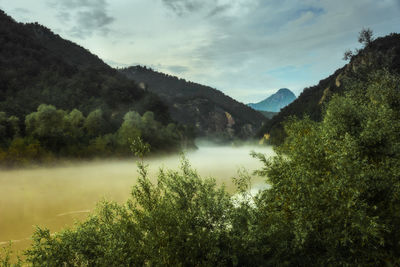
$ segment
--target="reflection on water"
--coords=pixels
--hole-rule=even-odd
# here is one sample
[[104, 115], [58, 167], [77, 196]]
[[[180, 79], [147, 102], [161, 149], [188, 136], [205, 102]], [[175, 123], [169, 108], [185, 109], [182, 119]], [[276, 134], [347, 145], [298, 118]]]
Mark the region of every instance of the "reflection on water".
[[[131, 187], [135, 182], [137, 178], [136, 166], [133, 160], [106, 160], [95, 162], [85, 162], [73, 165], [48, 168], [25, 169], [15, 170], [0, 170], [0, 246], [8, 244], [11, 239], [14, 249], [19, 250], [27, 247], [30, 241], [30, 236], [34, 230], [35, 225], [48, 227], [52, 231], [57, 231], [64, 227], [73, 225], [74, 221], [84, 219], [90, 211], [94, 209], [98, 201], [104, 198], [122, 203], [128, 198]], [[248, 154], [252, 150], [272, 155], [272, 149], [268, 147], [208, 147], [201, 147], [201, 148], [186, 155], [193, 167], [204, 177], [212, 176], [216, 179], [218, 184], [225, 184], [229, 191], [233, 190], [231, 178], [236, 176], [238, 168], [244, 167], [250, 171], [257, 169], [263, 165]], [[150, 164], [150, 176], [154, 182], [156, 175], [160, 167], [171, 169], [177, 169], [180, 163], [180, 155], [170, 155], [145, 160]], [[253, 180], [254, 188], [260, 188], [264, 182], [260, 177]]]

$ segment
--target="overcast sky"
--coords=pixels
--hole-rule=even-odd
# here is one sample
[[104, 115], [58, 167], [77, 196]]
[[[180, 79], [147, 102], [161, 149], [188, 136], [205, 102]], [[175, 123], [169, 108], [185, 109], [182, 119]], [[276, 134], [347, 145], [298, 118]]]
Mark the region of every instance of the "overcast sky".
[[217, 88], [226, 94], [245, 103], [260, 101], [280, 88], [287, 87], [297, 95], [306, 87], [317, 84], [319, 80], [326, 77], [345, 64], [342, 58], [345, 50], [359, 47], [357, 40], [358, 33], [364, 26], [373, 29], [375, 37], [383, 36], [392, 32], [400, 32], [400, 0], [0, 0], [0, 8], [19, 22], [39, 22], [65, 38], [71, 40], [88, 49], [112, 66], [147, 65], [154, 69]]

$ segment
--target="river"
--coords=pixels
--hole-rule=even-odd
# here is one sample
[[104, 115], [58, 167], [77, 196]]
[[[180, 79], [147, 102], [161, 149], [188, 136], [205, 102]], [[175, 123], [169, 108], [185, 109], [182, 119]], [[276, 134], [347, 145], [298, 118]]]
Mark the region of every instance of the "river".
[[[30, 237], [36, 225], [49, 228], [52, 232], [57, 231], [65, 227], [73, 226], [74, 222], [84, 219], [95, 207], [97, 202], [103, 199], [112, 200], [122, 203], [127, 200], [132, 186], [137, 178], [136, 164], [133, 160], [107, 160], [83, 162], [52, 167], [39, 167], [26, 169], [0, 170], [0, 246], [6, 246], [10, 240], [14, 243], [12, 248], [18, 251], [27, 248], [30, 242]], [[245, 167], [249, 172], [259, 168], [263, 165], [256, 159], [252, 158], [249, 154], [251, 150], [273, 156], [273, 150], [269, 147], [254, 147], [244, 146], [240, 147], [202, 146], [198, 150], [186, 153], [186, 157], [202, 177], [214, 177], [219, 185], [225, 184], [228, 191], [233, 191], [232, 177], [236, 176], [238, 168]], [[150, 176], [152, 181], [156, 181], [156, 174], [160, 167], [168, 169], [178, 169], [180, 162], [180, 154], [174, 154], [166, 156], [155, 157], [144, 160], [150, 165]], [[262, 187], [265, 183], [264, 179], [256, 176], [252, 182], [254, 188]]]

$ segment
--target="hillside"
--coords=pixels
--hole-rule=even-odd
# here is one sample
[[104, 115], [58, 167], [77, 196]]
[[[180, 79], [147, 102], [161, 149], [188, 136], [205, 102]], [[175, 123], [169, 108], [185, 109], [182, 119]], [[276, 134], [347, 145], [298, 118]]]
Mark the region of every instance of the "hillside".
[[132, 155], [131, 149], [132, 139], [138, 144], [140, 139], [150, 145], [151, 152], [179, 150], [183, 147], [194, 147], [193, 130], [186, 126], [177, 124], [172, 121], [167, 107], [155, 93], [144, 90], [137, 84], [106, 64], [99, 58], [80, 46], [58, 36], [45, 27], [35, 23], [28, 24], [18, 23], [0, 10], [0, 165], [11, 166], [22, 165], [26, 163], [46, 163], [58, 158], [80, 158], [122, 156]]
[[379, 69], [385, 68], [394, 73], [400, 73], [400, 34], [393, 33], [387, 36], [379, 38], [373, 41], [351, 58], [350, 62], [343, 67], [337, 70], [331, 75], [325, 79], [321, 80], [317, 85], [310, 87], [304, 89], [297, 99], [283, 109], [275, 116], [270, 120], [268, 120], [260, 130], [258, 134], [260, 137], [267, 133], [271, 134], [271, 142], [276, 144], [281, 143], [284, 137], [282, 123], [291, 116], [295, 116], [300, 118], [307, 114], [313, 120], [317, 121], [321, 120], [322, 114], [322, 110], [333, 94], [342, 94], [345, 90], [350, 90], [352, 78], [363, 79], [370, 73]]
[[158, 72], [152, 70], [145, 67], [138, 66], [120, 69], [121, 73], [143, 85], [149, 91], [156, 93], [160, 98], [166, 102], [169, 108], [172, 118], [181, 123], [194, 126], [199, 135], [231, 137], [238, 137], [247, 138], [253, 135], [261, 125], [264, 119], [263, 115], [247, 106], [233, 99], [219, 91], [210, 87], [191, 82]]
[[278, 114], [278, 112], [264, 111], [258, 111], [267, 118], [270, 119], [273, 117], [277, 114]]
[[135, 82], [129, 80], [106, 64], [99, 58], [80, 46], [68, 41], [53, 33], [47, 28], [36, 23], [28, 24], [18, 23], [0, 10], [0, 110], [18, 117], [22, 122], [26, 115], [36, 110], [40, 104], [50, 104], [66, 110], [78, 109], [86, 115], [91, 111], [98, 108], [113, 116], [116, 121], [121, 122], [125, 113], [130, 110], [136, 110], [142, 113], [148, 110], [155, 112], [156, 118], [161, 121], [168, 122], [169, 118], [166, 108], [156, 95], [144, 91], [137, 86]]
[[261, 101], [256, 103], [250, 103], [247, 105], [253, 108], [253, 109], [261, 111], [278, 112], [284, 107], [286, 106], [292, 102], [296, 99], [296, 97], [293, 92], [286, 88], [280, 88], [276, 93]]

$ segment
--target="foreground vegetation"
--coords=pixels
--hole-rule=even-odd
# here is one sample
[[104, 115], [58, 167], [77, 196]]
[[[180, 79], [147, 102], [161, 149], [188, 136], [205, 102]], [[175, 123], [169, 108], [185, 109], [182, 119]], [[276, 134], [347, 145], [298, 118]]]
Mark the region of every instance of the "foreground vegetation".
[[[250, 176], [244, 172], [235, 180], [238, 191], [234, 196], [217, 187], [213, 178], [203, 179], [183, 159], [181, 171], [160, 171], [157, 184], [152, 184], [148, 178], [146, 165], [140, 161], [138, 165], [141, 176], [137, 185], [133, 187], [131, 197], [124, 205], [108, 202], [100, 203], [96, 212], [85, 221], [53, 235], [46, 229], [37, 228], [33, 236], [33, 244], [26, 252], [26, 263], [35, 266], [131, 266], [135, 265], [198, 266], [273, 266], [282, 265], [303, 266], [348, 265], [395, 266], [400, 264], [400, 160], [400, 78], [384, 71], [373, 74], [363, 81], [352, 82], [352, 89], [343, 96], [334, 96], [326, 107], [322, 121], [290, 119], [285, 125], [287, 136], [284, 144], [276, 149], [277, 155], [270, 160], [259, 154], [255, 154], [265, 165], [257, 174], [265, 176], [271, 187], [253, 196], [249, 194]], [[137, 141], [134, 147], [139, 156], [148, 149], [147, 145]], [[8, 258], [3, 258], [3, 264], [9, 264]]]

